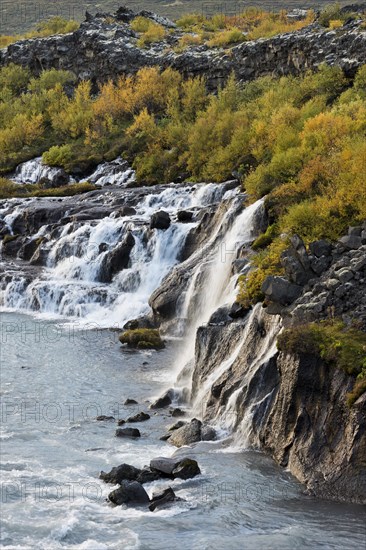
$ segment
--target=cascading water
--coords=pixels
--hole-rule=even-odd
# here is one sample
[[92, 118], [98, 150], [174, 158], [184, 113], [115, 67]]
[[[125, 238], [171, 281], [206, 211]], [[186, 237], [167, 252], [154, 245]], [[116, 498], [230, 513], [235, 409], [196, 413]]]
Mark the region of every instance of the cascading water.
[[[219, 307], [231, 302], [235, 301], [237, 276], [232, 276], [232, 263], [235, 259], [239, 248], [253, 240], [253, 223], [258, 212], [263, 206], [263, 201], [259, 200], [242, 211], [233, 221], [231, 227], [220, 234], [220, 230], [231, 217], [237, 205], [234, 199], [232, 204], [222, 222], [203, 250], [198, 251], [197, 254], [202, 256], [202, 261], [198, 262], [191, 276], [191, 281], [183, 298], [180, 310], [179, 317], [188, 319], [188, 324], [177, 368], [178, 372], [194, 359], [195, 337], [198, 327], [208, 322], [211, 316]], [[219, 239], [215, 238], [219, 235]]]
[[[108, 208], [106, 215], [99, 220], [69, 221], [55, 225], [44, 225], [31, 237], [44, 239], [41, 247], [46, 266], [36, 277], [26, 278], [23, 273], [2, 279], [0, 300], [3, 307], [36, 311], [53, 315], [77, 317], [85, 323], [97, 323], [102, 327], [121, 326], [128, 320], [149, 313], [148, 298], [177, 262], [187, 236], [198, 223], [177, 223], [176, 218], [177, 211], [182, 208], [197, 209], [213, 204], [224, 197], [225, 187], [213, 184], [207, 185], [167, 187], [155, 192], [145, 192], [135, 205], [131, 213], [117, 217], [118, 208], [111, 206], [111, 193], [101, 194], [99, 208]], [[111, 277], [111, 284], [106, 284], [101, 274], [106, 261], [129, 235], [133, 238], [134, 244], [130, 253], [128, 266]], [[7, 201], [0, 212], [0, 216], [10, 231], [23, 211], [32, 207], [28, 201], [19, 201], [14, 209], [14, 202]], [[170, 214], [172, 222], [167, 230], [149, 229], [150, 215], [162, 209]]]

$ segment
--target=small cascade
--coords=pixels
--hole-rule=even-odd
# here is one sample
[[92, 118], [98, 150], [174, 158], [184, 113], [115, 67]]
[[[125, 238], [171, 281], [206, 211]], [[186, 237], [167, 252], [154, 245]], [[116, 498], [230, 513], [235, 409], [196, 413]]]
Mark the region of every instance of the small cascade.
[[57, 180], [64, 185], [69, 183], [70, 179], [66, 174], [62, 168], [52, 167], [43, 164], [42, 157], [39, 157], [23, 163], [18, 166], [14, 174], [9, 178], [16, 183], [23, 184], [36, 184], [43, 180], [47, 180], [53, 182]]
[[127, 161], [125, 161], [120, 157], [119, 157], [113, 161], [99, 164], [94, 172], [89, 176], [81, 180], [103, 187], [107, 185], [118, 186], [125, 186], [135, 181], [135, 171], [128, 165]]

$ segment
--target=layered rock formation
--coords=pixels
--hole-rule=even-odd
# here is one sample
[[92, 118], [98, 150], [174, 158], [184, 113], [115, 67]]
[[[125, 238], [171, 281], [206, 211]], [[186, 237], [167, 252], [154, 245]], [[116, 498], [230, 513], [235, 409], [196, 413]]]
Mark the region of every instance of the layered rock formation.
[[[52, 68], [72, 70], [79, 79], [90, 79], [94, 81], [104, 81], [122, 74], [132, 74], [146, 66], [171, 67], [180, 71], [186, 76], [205, 75], [210, 89], [216, 89], [233, 71], [239, 80], [246, 81], [265, 75], [299, 74], [308, 69], [315, 69], [322, 63], [341, 66], [347, 74], [353, 75], [357, 67], [366, 61], [366, 32], [359, 21], [351, 21], [340, 29], [330, 31], [315, 23], [301, 30], [267, 39], [246, 42], [228, 49], [210, 49], [204, 45], [189, 47], [181, 53], [175, 53], [174, 48], [182, 34], [171, 21], [148, 12], [134, 13], [126, 8], [120, 8], [115, 15], [98, 14], [94, 17], [88, 14], [86, 20], [76, 32], [60, 36], [19, 41], [0, 51], [0, 66], [15, 62], [30, 69], [36, 75], [43, 70]], [[138, 48], [137, 43], [138, 35], [130, 28], [130, 21], [137, 15], [142, 15], [158, 22], [170, 31], [164, 40], [151, 45], [148, 49]]]

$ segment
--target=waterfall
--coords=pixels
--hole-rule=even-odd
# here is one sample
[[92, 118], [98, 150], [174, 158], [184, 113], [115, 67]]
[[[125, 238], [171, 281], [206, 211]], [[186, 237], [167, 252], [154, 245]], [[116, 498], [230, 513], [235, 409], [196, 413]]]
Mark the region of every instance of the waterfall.
[[15, 183], [24, 184], [36, 184], [45, 179], [52, 181], [56, 178], [63, 172], [61, 168], [46, 166], [42, 161], [42, 157], [39, 157], [23, 163], [18, 166], [14, 174], [10, 177]]
[[[247, 244], [253, 240], [253, 223], [256, 215], [263, 206], [263, 201], [259, 200], [246, 208], [237, 216], [229, 229], [223, 233], [217, 242], [216, 238], [221, 226], [230, 218], [235, 205], [235, 201], [210, 241], [203, 250], [197, 252], [202, 255], [203, 261], [199, 262], [191, 276], [191, 281], [184, 296], [179, 314], [179, 317], [188, 319], [188, 325], [176, 368], [178, 373], [194, 359], [195, 339], [198, 327], [208, 322], [212, 314], [221, 306], [235, 301], [237, 276], [231, 275], [232, 263], [235, 259], [240, 246]], [[214, 248], [210, 248], [214, 242]]]

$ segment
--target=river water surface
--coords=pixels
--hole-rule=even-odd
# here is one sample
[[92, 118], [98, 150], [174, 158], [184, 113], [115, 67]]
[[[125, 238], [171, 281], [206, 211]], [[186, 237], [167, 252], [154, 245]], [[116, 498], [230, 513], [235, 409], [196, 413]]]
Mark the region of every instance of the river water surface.
[[[91, 549], [140, 549], [144, 550], [237, 549], [362, 549], [365, 545], [364, 507], [330, 503], [304, 495], [300, 484], [261, 453], [233, 448], [226, 442], [203, 443], [187, 453], [198, 460], [203, 474], [193, 480], [171, 482], [176, 494], [185, 500], [168, 509], [152, 513], [143, 509], [126, 509], [110, 506], [105, 499], [113, 487], [98, 480], [99, 472], [125, 462], [141, 467], [157, 456], [170, 456], [176, 449], [158, 439], [173, 421], [168, 412], [154, 414], [149, 421], [137, 426], [141, 430], [142, 438], [133, 442], [114, 438], [115, 422], [94, 420], [100, 414], [124, 418], [149, 407], [147, 401], [157, 396], [172, 383], [172, 368], [177, 359], [174, 341], [161, 352], [128, 352], [121, 349], [114, 331], [79, 329], [78, 325], [28, 316], [14, 312], [3, 312], [1, 316], [1, 440], [2, 460], [1, 547], [9, 549]], [[145, 485], [148, 493], [167, 486], [165, 481]], [[131, 407], [122, 405], [127, 397], [136, 399], [140, 405]]]

